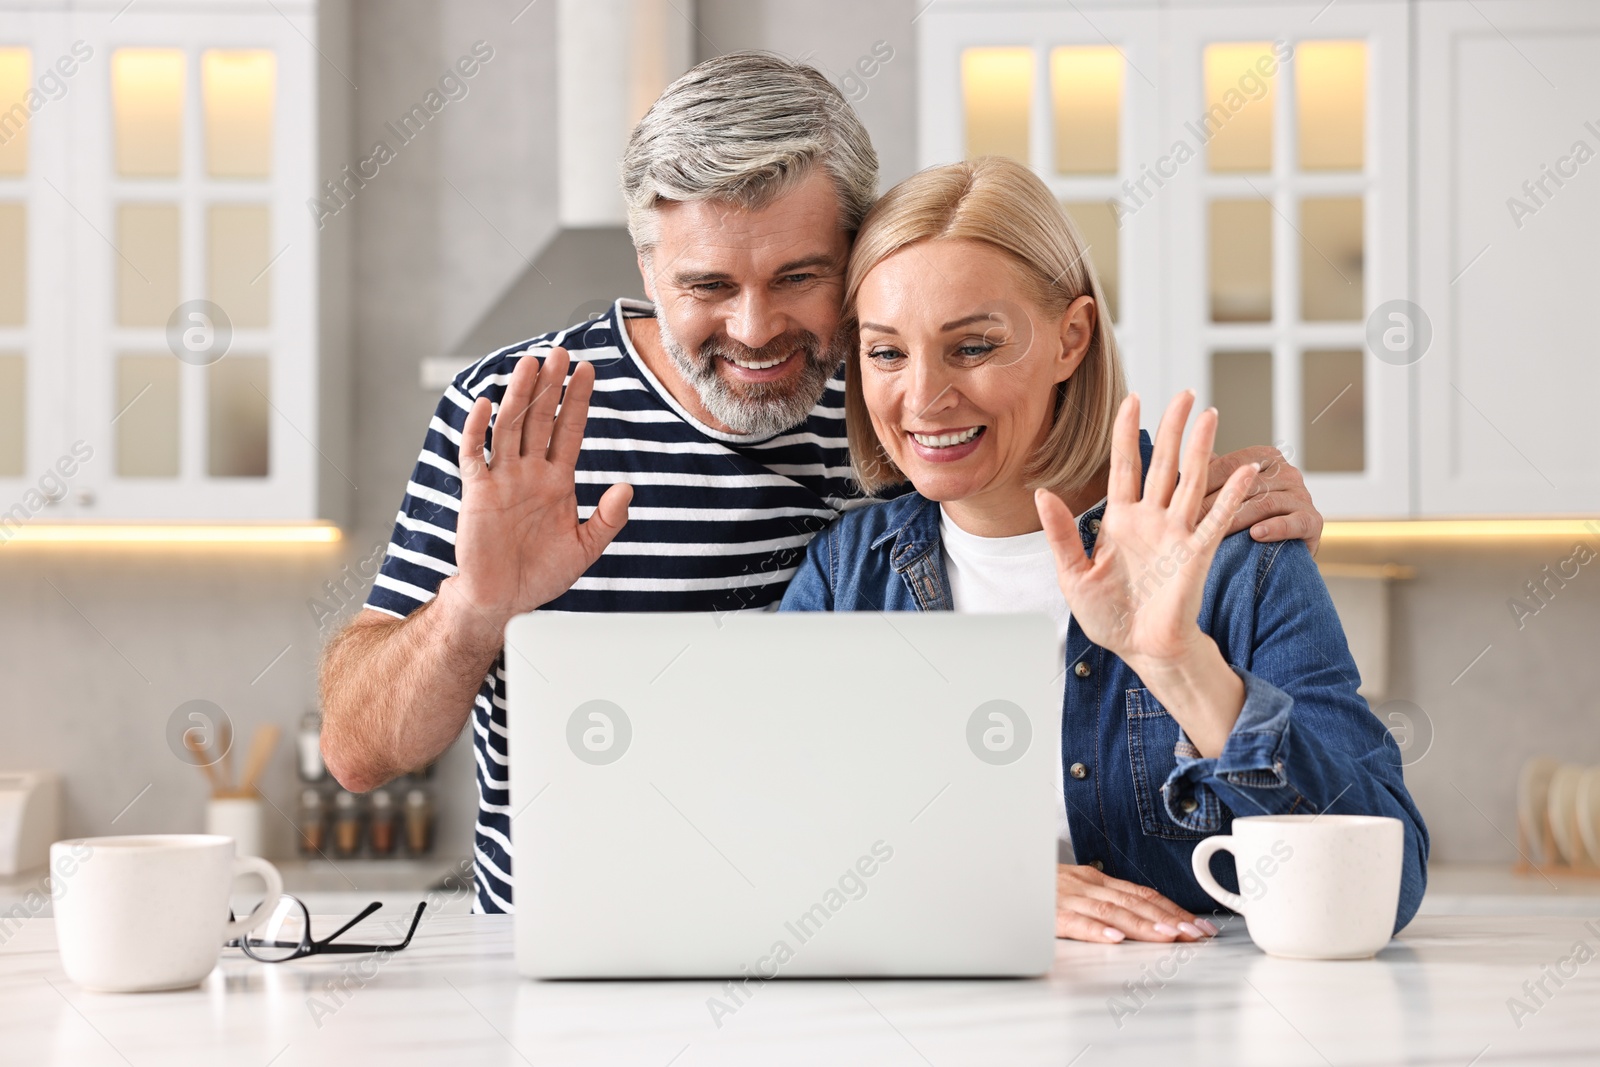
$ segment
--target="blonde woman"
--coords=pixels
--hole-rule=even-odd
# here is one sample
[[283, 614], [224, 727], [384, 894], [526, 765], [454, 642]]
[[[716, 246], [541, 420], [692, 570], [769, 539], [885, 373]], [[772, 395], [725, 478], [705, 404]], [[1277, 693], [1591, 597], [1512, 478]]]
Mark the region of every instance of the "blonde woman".
[[1129, 394], [1094, 270], [1074, 229], [1044, 184], [1019, 163], [990, 158], [923, 171], [890, 191], [865, 219], [849, 262], [845, 301], [859, 328], [859, 344], [847, 358], [846, 418], [853, 465], [862, 486], [874, 492], [909, 481], [914, 491], [846, 514], [815, 538], [782, 603], [785, 610], [940, 610], [1047, 613], [1057, 622], [1063, 665], [1057, 936], [1104, 942], [1193, 940], [1216, 932], [1198, 912], [1214, 907], [1193, 879], [1188, 860], [1195, 844], [1243, 814], [1337, 812], [1394, 815], [1407, 829], [1398, 929], [1416, 913], [1425, 885], [1428, 833], [1403, 781], [1398, 748], [1356, 691], [1360, 681], [1331, 601], [1303, 541], [1260, 543], [1224, 530], [1249, 490], [1255, 467], [1234, 471], [1203, 518], [1202, 499], [1218, 415], [1202, 411], [1180, 449], [1194, 398], [1187, 390], [1169, 404], [1154, 442], [1139, 427], [1139, 397]]

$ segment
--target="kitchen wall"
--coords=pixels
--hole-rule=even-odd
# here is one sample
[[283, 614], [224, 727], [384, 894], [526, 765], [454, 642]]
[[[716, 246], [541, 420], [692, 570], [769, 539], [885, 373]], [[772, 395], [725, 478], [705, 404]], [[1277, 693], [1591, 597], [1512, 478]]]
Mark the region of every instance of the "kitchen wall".
[[[93, 550], [0, 545], [0, 768], [55, 767], [66, 773], [68, 834], [198, 829], [205, 792], [199, 773], [170, 754], [163, 730], [174, 707], [197, 697], [228, 710], [242, 733], [268, 719], [290, 729], [315, 701], [315, 663], [323, 635], [313, 603], [338, 606], [323, 583], [364, 589], [359, 564], [383, 544], [436, 396], [417, 385], [421, 359], [451, 352], [554, 233], [552, 54], [554, 4], [497, 0], [357, 0], [348, 55], [335, 52], [321, 74], [355, 82], [353, 140], [346, 158], [325, 160], [327, 174], [366, 155], [385, 123], [410, 107], [475, 40], [495, 49], [463, 99], [454, 101], [327, 225], [350, 228], [354, 305], [351, 495], [353, 522], [342, 545], [324, 548]], [[1325, 549], [1322, 559], [1411, 563], [1418, 575], [1391, 588], [1394, 635], [1391, 693], [1420, 707], [1434, 742], [1407, 774], [1434, 834], [1436, 860], [1513, 860], [1513, 781], [1522, 758], [1540, 752], [1600, 765], [1600, 730], [1595, 729], [1600, 663], [1590, 635], [1600, 634], [1600, 560], [1585, 566], [1519, 627], [1506, 602], [1571, 554], [1570, 543]], [[916, 61], [912, 20], [927, 0], [810, 0], [700, 0], [695, 35], [701, 56], [752, 46], [807, 57], [846, 87], [879, 147], [886, 186], [914, 170]], [[464, 738], [441, 762], [442, 848], [454, 855], [469, 852], [473, 797], [471, 751]], [[294, 798], [292, 764], [284, 748], [267, 775], [268, 797], [287, 811]], [[274, 844], [281, 855], [292, 847], [288, 827], [280, 823]], [[863, 75], [857, 61], [893, 50]]]
[[[1516, 858], [1515, 778], [1524, 759], [1544, 755], [1600, 767], [1600, 657], [1593, 651], [1600, 631], [1600, 534], [1580, 539], [1587, 550], [1574, 557], [1574, 539], [1420, 546], [1347, 546], [1322, 549], [1318, 562], [1404, 563], [1416, 568], [1415, 578], [1393, 582], [1390, 589], [1392, 637], [1389, 693], [1374, 707], [1407, 746], [1406, 780], [1432, 832], [1436, 860], [1513, 862]], [[1516, 598], [1538, 613], [1514, 613], [1509, 604]], [[1542, 603], [1527, 592], [1529, 581], [1543, 586]], [[1557, 568], [1577, 576], [1563, 581]]]
[[[354, 292], [353, 348], [324, 358], [350, 360], [352, 460], [322, 474], [348, 491], [351, 524], [341, 546], [256, 549], [64, 549], [5, 544], [0, 558], [0, 768], [54, 767], [65, 773], [67, 834], [200, 830], [206, 789], [199, 773], [169, 752], [164, 729], [173, 710], [190, 699], [209, 699], [229, 713], [240, 737], [269, 719], [292, 731], [305, 710], [315, 706], [316, 659], [334, 608], [347, 618], [370, 584], [368, 560], [382, 550], [436, 397], [418, 387], [418, 361], [449, 350], [555, 231], [554, 175], [544, 156], [554, 137], [553, 54], [554, 5], [458, 0], [358, 0], [353, 6], [348, 52], [328, 47], [319, 75], [354, 102], [351, 141], [318, 164], [325, 178], [369, 155], [386, 124], [410, 109], [477, 40], [495, 53], [448, 105], [326, 224], [325, 235], [348, 244], [352, 277], [328, 279], [323, 298]], [[473, 811], [472, 754], [464, 737], [439, 766], [442, 853], [468, 855]], [[295, 800], [294, 769], [285, 744], [266, 775], [266, 797], [288, 813]], [[278, 856], [294, 847], [287, 820], [275, 821], [270, 842]]]

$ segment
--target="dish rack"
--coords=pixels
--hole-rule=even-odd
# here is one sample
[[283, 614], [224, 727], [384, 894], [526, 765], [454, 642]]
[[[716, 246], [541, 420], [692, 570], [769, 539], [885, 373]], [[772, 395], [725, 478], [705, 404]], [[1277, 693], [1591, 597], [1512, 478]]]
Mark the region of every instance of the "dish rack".
[[1517, 789], [1519, 859], [1512, 867], [1513, 873], [1600, 879], [1600, 768], [1587, 768], [1543, 756], [1528, 760], [1520, 772]]

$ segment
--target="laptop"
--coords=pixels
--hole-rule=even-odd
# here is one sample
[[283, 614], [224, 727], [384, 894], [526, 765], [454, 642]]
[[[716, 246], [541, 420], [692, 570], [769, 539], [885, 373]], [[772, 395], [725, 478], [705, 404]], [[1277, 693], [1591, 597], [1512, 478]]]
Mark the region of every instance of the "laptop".
[[1060, 665], [1052, 623], [1044, 616], [900, 613], [580, 614], [536, 612], [512, 619], [506, 635], [516, 957], [519, 974], [540, 978], [776, 978], [838, 976], [1032, 976], [1047, 972], [1053, 960], [1056, 847], [1054, 765], [1060, 757]]

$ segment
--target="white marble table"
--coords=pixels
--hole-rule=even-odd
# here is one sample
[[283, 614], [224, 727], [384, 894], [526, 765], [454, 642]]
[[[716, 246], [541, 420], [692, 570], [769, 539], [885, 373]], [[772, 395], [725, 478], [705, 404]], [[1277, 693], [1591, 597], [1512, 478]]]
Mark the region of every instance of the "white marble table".
[[[1600, 957], [1600, 917], [1424, 916], [1372, 961], [1317, 963], [1274, 960], [1256, 951], [1238, 920], [1204, 946], [1059, 944], [1053, 973], [1046, 979], [967, 981], [777, 981], [761, 987], [718, 1028], [706, 1003], [721, 990], [711, 982], [533, 982], [514, 975], [509, 918], [443, 915], [424, 919], [413, 946], [377, 967], [369, 957], [325, 957], [279, 966], [259, 966], [231, 950], [201, 987], [186, 992], [124, 996], [90, 994], [74, 988], [60, 971], [52, 919], [32, 919], [0, 946], [0, 1063], [35, 1065], [201, 1065], [612, 1064], [687, 1067], [706, 1064], [1041, 1065], [1267, 1065], [1519, 1064], [1600, 1062]], [[1508, 999], [1519, 998], [1530, 1011], [1514, 1018]], [[1523, 988], [1542, 979], [1549, 996]]]

